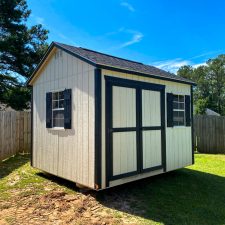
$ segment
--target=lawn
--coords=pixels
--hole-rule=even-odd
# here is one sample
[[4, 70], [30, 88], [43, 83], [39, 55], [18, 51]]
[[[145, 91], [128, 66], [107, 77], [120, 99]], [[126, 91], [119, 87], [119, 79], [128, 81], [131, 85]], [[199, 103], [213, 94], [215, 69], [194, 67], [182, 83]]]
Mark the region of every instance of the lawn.
[[80, 193], [73, 183], [65, 180], [44, 174], [37, 170], [30, 167], [28, 156], [23, 156], [19, 155], [0, 164], [0, 224], [106, 224], [163, 224], [168, 225], [172, 224], [203, 225], [220, 225], [225, 224], [225, 155], [217, 155], [195, 154], [195, 165], [165, 174], [149, 178], [96, 193], [92, 191], [87, 193]]

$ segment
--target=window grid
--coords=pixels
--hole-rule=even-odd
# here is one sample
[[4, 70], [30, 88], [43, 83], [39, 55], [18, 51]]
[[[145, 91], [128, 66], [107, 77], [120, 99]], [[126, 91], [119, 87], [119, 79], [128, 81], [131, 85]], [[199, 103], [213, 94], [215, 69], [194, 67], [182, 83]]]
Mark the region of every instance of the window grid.
[[61, 92], [53, 92], [52, 95], [52, 122], [53, 127], [64, 127], [64, 96], [63, 91], [59, 91]]
[[174, 126], [185, 126], [185, 99], [184, 95], [174, 95], [173, 106], [173, 118]]

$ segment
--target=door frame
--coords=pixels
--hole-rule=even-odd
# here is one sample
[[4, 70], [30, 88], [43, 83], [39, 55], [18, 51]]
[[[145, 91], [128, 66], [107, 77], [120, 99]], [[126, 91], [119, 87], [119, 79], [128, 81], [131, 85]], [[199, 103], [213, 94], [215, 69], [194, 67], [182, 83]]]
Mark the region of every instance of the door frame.
[[[109, 187], [109, 182], [115, 180], [139, 174], [156, 170], [161, 169], [166, 170], [166, 150], [165, 119], [165, 85], [149, 83], [145, 82], [126, 79], [109, 76], [105, 76], [105, 120], [106, 154], [106, 187]], [[161, 124], [160, 128], [161, 132], [161, 150], [162, 164], [154, 167], [143, 169], [143, 145], [142, 130], [150, 130], [159, 129], [159, 127], [142, 127], [142, 90], [160, 91]], [[130, 172], [113, 176], [113, 132], [119, 132], [132, 131], [136, 131], [137, 157], [137, 170]], [[128, 88], [134, 88], [136, 91], [136, 128], [114, 128], [112, 123], [113, 119], [113, 86], [116, 86]]]

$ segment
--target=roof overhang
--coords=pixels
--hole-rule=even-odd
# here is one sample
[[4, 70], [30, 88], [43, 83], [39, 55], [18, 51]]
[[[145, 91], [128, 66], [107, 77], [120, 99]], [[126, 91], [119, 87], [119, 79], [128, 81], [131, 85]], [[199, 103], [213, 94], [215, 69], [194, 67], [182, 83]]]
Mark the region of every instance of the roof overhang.
[[192, 81], [185, 81], [177, 79], [160, 76], [152, 74], [149, 74], [141, 72], [130, 70], [124, 68], [114, 67], [110, 65], [98, 64], [97, 64], [89, 59], [84, 57], [69, 50], [64, 48], [56, 43], [54, 42], [52, 42], [44, 55], [40, 62], [37, 66], [33, 72], [31, 76], [27, 81], [26, 83], [28, 86], [32, 86], [37, 77], [39, 76], [40, 72], [48, 60], [53, 54], [56, 50], [57, 48], [62, 50], [73, 56], [78, 58], [83, 61], [97, 68], [115, 71], [117, 72], [133, 74], [134, 75], [152, 78], [160, 80], [165, 80], [173, 82], [181, 83], [190, 85], [195, 86], [196, 86], [196, 83]]

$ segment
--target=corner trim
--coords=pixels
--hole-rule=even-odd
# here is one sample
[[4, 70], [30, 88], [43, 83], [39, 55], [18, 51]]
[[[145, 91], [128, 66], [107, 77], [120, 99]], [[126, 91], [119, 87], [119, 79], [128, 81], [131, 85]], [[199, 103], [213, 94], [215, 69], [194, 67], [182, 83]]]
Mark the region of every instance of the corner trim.
[[190, 89], [191, 93], [191, 129], [192, 143], [192, 164], [194, 164], [194, 147], [195, 149], [194, 140], [194, 125], [193, 127], [194, 123], [193, 108], [193, 87], [192, 85]]
[[33, 168], [33, 85], [31, 88], [31, 142], [30, 157], [30, 163]]
[[95, 68], [94, 80], [95, 100], [95, 189], [101, 189], [102, 173], [102, 165], [101, 167], [102, 161], [102, 150], [101, 146], [102, 140], [101, 135], [102, 137], [102, 124], [101, 119], [102, 115], [101, 110], [102, 106], [101, 101], [101, 69], [97, 68]]

